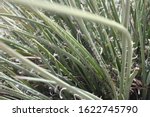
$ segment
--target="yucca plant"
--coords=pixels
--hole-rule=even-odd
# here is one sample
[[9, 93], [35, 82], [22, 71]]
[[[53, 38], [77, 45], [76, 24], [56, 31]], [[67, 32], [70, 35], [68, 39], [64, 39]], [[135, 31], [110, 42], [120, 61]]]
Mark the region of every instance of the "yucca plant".
[[[1, 73], [0, 77], [1, 81], [0, 89], [1, 99], [130, 99], [132, 95], [138, 99], [149, 99], [149, 70], [149, 41], [148, 39], [150, 35], [148, 25], [148, 20], [146, 20], [149, 16], [149, 1], [141, 0], [124, 0], [116, 2], [113, 0], [50, 0], [52, 1], [44, 0], [45, 1], [37, 0], [8, 0], [2, 1], [5, 13], [0, 13], [2, 22], [0, 26], [6, 32], [0, 38], [0, 44], [1, 54], [0, 61]], [[135, 83], [139, 83], [142, 87], [138, 87]], [[138, 95], [142, 92], [142, 96]]]

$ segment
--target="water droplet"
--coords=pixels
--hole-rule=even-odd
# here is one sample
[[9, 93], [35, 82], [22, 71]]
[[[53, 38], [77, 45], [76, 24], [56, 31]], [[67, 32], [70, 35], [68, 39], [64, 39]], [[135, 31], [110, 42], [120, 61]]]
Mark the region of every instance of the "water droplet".
[[18, 74], [21, 75], [25, 73], [21, 70], [18, 70]]
[[17, 63], [20, 63], [20, 60], [19, 59], [15, 59], [16, 64]]
[[19, 88], [19, 86], [20, 85], [16, 84], [16, 87]]
[[33, 73], [34, 71], [34, 69], [32, 69], [31, 68], [30, 73]]
[[54, 53], [53, 55], [54, 57], [58, 57], [58, 54]]

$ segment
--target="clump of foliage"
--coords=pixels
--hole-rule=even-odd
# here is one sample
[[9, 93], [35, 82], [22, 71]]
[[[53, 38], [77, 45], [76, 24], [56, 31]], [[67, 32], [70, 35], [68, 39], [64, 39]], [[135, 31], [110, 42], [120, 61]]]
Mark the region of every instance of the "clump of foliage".
[[145, 0], [120, 0], [116, 2], [115, 0], [43, 0], [1, 0], [4, 12], [0, 14], [1, 21], [0, 28], [4, 31], [0, 39], [0, 99], [71, 99], [150, 99], [150, 87], [149, 89], [150, 81], [150, 54], [149, 56], [150, 50], [149, 45], [150, 29], [148, 26], [149, 22], [150, 2]]

